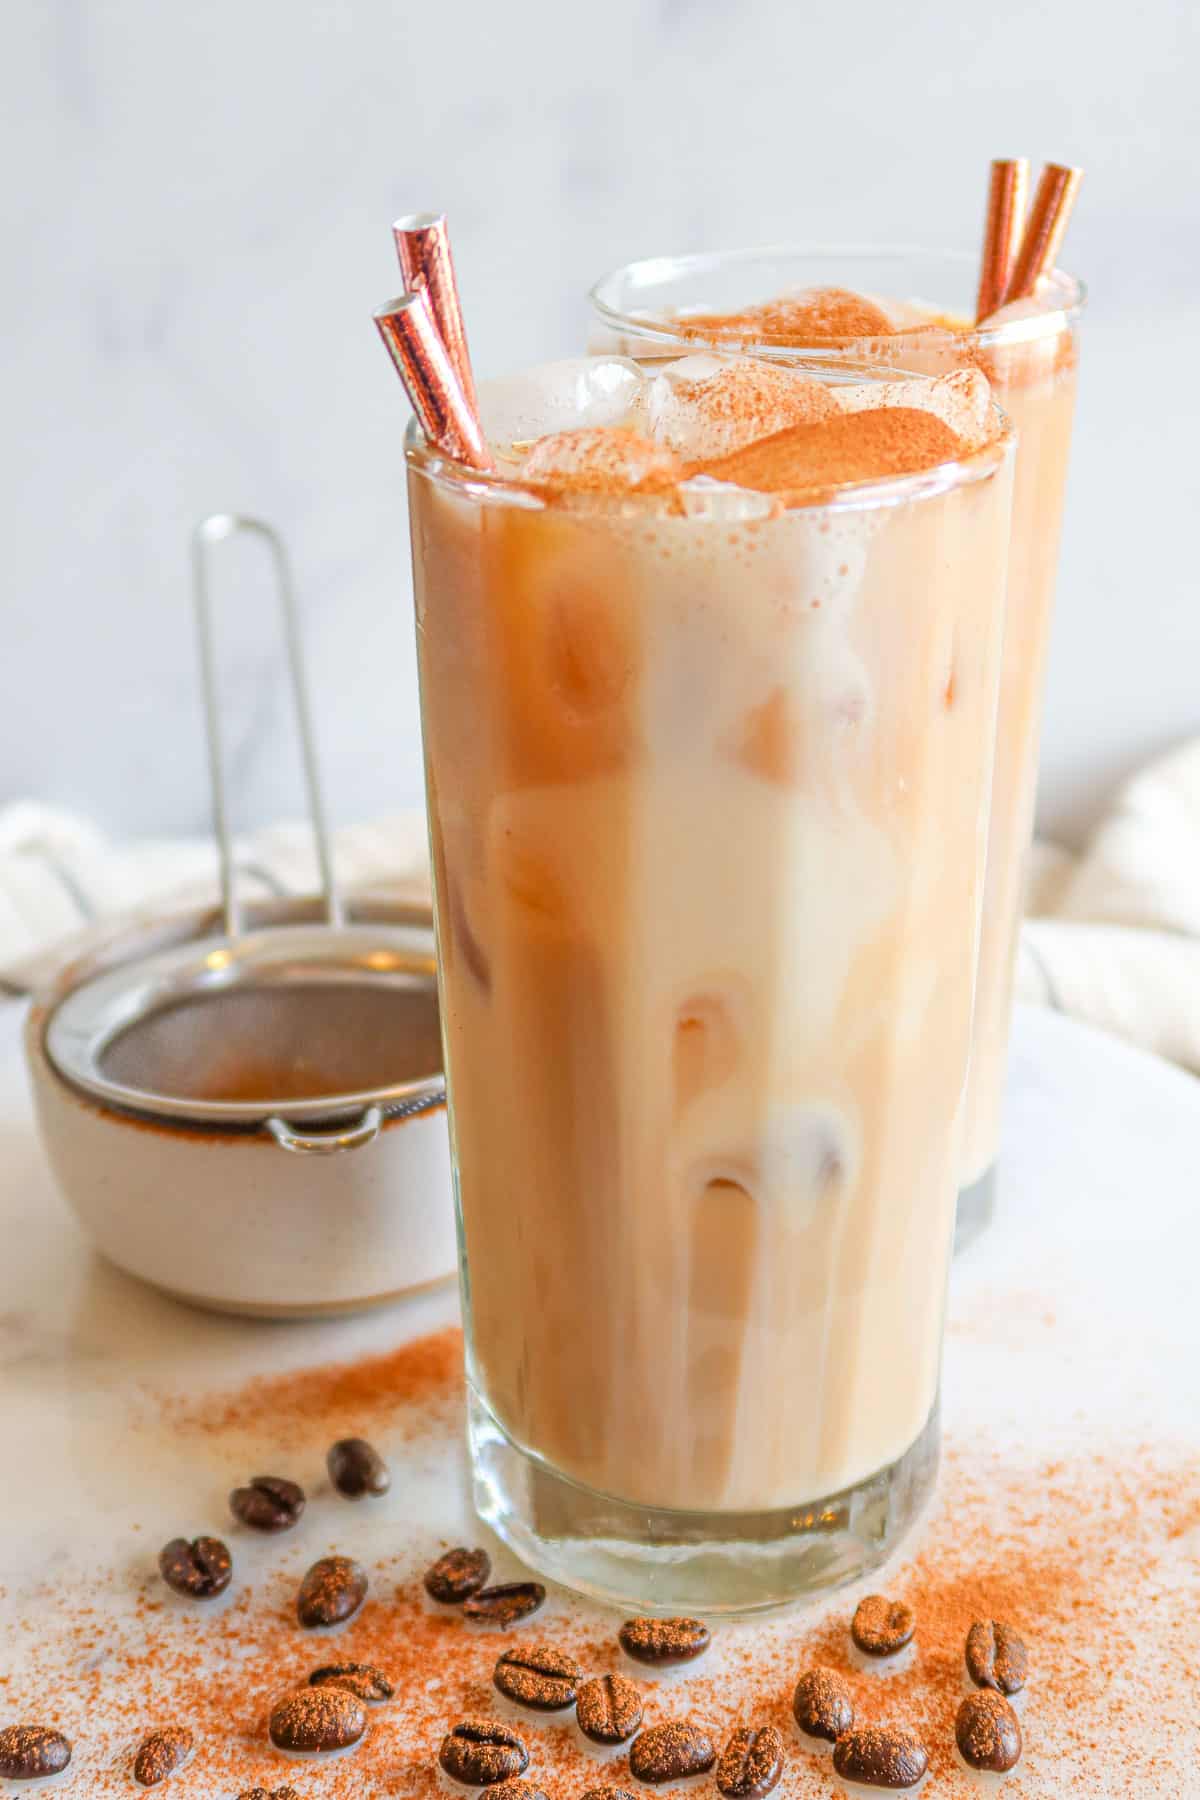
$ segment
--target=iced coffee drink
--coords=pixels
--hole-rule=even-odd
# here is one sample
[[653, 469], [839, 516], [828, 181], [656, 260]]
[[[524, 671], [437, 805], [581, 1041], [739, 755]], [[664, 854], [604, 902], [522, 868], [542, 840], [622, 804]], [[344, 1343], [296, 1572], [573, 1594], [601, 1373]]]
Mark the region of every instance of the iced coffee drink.
[[1033, 819], [1041, 703], [1076, 386], [1076, 328], [1083, 295], [1077, 283], [1058, 273], [1042, 284], [1036, 298], [1004, 308], [981, 330], [970, 324], [976, 264], [968, 256], [784, 252], [684, 258], [632, 264], [598, 284], [594, 294], [603, 325], [598, 342], [618, 345], [639, 358], [678, 355], [681, 346], [707, 344], [777, 358], [836, 350], [903, 368], [941, 374], [957, 368], [982, 370], [1018, 433], [1013, 525], [981, 952], [966, 1108], [962, 1177], [964, 1222], [977, 1225], [986, 1214], [997, 1151], [1018, 937]]
[[1009, 523], [1012, 443], [979, 370], [931, 382], [703, 354], [649, 370], [618, 356], [557, 365], [479, 390], [496, 473], [467, 472], [410, 438], [410, 494], [424, 735], [468, 1337], [472, 1451], [480, 1512], [536, 1566], [574, 1585], [637, 1604], [756, 1607], [847, 1577], [881, 1559], [916, 1512], [933, 1479], [944, 1295], [953, 1223], [981, 896]]

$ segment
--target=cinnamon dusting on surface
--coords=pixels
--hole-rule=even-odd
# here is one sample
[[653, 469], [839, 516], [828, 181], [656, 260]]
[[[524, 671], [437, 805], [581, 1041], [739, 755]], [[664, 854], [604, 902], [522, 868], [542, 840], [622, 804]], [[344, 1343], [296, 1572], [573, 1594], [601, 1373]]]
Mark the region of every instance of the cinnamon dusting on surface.
[[237, 1432], [253, 1434], [259, 1442], [276, 1446], [316, 1443], [324, 1448], [332, 1437], [346, 1436], [358, 1426], [392, 1418], [398, 1407], [438, 1400], [449, 1403], [456, 1399], [462, 1372], [462, 1333], [458, 1327], [449, 1327], [390, 1351], [351, 1362], [303, 1368], [279, 1375], [254, 1378], [238, 1389], [195, 1396], [172, 1396], [162, 1404], [168, 1422], [180, 1431], [214, 1436]]
[[730, 454], [693, 466], [690, 471], [765, 493], [799, 496], [827, 491], [851, 484], [918, 472], [955, 459], [962, 451], [962, 440], [932, 413], [913, 408], [889, 407], [845, 414], [815, 424], [795, 426]]
[[687, 314], [677, 322], [681, 337], [777, 344], [799, 344], [892, 335], [896, 331], [887, 313], [873, 300], [847, 289], [832, 286], [812, 288], [759, 303], [730, 314], [714, 313]]

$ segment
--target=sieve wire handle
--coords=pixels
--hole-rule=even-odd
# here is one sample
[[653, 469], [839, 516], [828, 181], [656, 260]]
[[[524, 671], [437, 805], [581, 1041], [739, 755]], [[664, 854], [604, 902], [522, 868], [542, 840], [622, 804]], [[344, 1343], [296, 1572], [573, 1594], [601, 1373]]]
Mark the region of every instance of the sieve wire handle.
[[231, 940], [241, 934], [242, 910], [238, 895], [226, 790], [223, 744], [217, 686], [210, 569], [214, 547], [240, 534], [253, 535], [266, 545], [273, 563], [276, 591], [281, 609], [309, 811], [321, 881], [326, 921], [334, 927], [343, 924], [343, 907], [335, 879], [316, 754], [308, 692], [290, 568], [281, 538], [265, 523], [243, 515], [220, 513], [205, 517], [193, 531], [192, 550], [195, 613], [198, 635], [214, 829], [218, 844], [225, 932]]

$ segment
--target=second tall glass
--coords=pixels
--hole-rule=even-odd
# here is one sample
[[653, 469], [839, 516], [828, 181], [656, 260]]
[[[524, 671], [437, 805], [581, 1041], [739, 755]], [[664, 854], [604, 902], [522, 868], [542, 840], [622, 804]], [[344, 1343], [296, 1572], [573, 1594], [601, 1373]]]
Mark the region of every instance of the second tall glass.
[[[713, 346], [783, 360], [820, 355], [839, 352], [899, 369], [941, 374], [960, 368], [981, 367], [1019, 435], [984, 914], [965, 1121], [959, 1229], [964, 1238], [982, 1227], [992, 1206], [1018, 941], [1033, 823], [1042, 697], [1076, 388], [1079, 320], [1084, 298], [1082, 285], [1058, 271], [1011, 317], [984, 329], [970, 326], [978, 264], [966, 254], [901, 250], [771, 248], [762, 250], [652, 259], [628, 265], [599, 281], [592, 296], [601, 325], [596, 344], [641, 358], [667, 358]], [[873, 300], [858, 309], [829, 307], [816, 337], [788, 322], [787, 296], [816, 288], [847, 289], [895, 307], [896, 328], [887, 329]], [[762, 303], [783, 301], [764, 321]]]

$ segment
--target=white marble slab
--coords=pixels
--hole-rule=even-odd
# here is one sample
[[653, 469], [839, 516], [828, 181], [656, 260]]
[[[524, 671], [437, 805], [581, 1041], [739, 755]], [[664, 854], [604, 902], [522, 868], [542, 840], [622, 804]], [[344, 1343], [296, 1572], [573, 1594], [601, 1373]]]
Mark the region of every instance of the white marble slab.
[[[1088, 1584], [1110, 1584], [1111, 1624], [1084, 1606], [1078, 1619], [1079, 1719], [1115, 1718], [1121, 1753], [1089, 1748], [1070, 1733], [1060, 1688], [1038, 1694], [1038, 1643], [1025, 1715], [1029, 1749], [1005, 1796], [1181, 1796], [1195, 1794], [1200, 1744], [1200, 1309], [1194, 1299], [1200, 1247], [1200, 1085], [1174, 1070], [1049, 1014], [1027, 1012], [1018, 1023], [998, 1220], [954, 1267], [944, 1390], [948, 1455], [941, 1502], [893, 1582], [928, 1580], [931, 1555], [968, 1591], [983, 1518], [993, 1508], [998, 1579], [1014, 1559], [1043, 1557], [1047, 1581], [1074, 1555]], [[18, 1008], [0, 1014], [0, 1718], [60, 1718], [79, 1746], [63, 1792], [79, 1797], [127, 1792], [122, 1694], [133, 1652], [149, 1628], [139, 1606], [157, 1592], [153, 1554], [168, 1535], [228, 1530], [224, 1495], [257, 1454], [245, 1435], [180, 1431], [159, 1401], [234, 1387], [252, 1375], [362, 1357], [454, 1320], [455, 1297], [445, 1290], [365, 1319], [312, 1325], [258, 1325], [194, 1313], [140, 1286], [94, 1258], [55, 1194], [34, 1138], [17, 1046]], [[241, 1586], [273, 1596], [339, 1533], [338, 1546], [404, 1583], [439, 1541], [471, 1533], [456, 1422], [441, 1412], [425, 1424], [403, 1412], [379, 1433], [397, 1471], [389, 1500], [348, 1514], [319, 1490], [300, 1529], [285, 1541], [235, 1539]], [[842, 1596], [826, 1608], [721, 1630], [714, 1656], [740, 1668], [747, 1649], [768, 1669], [800, 1670], [804, 1646], [849, 1610]], [[431, 1724], [390, 1726], [397, 1751], [385, 1769], [364, 1757], [361, 1793], [371, 1800], [421, 1792]], [[791, 1750], [781, 1800], [835, 1792], [828, 1769]], [[220, 1664], [220, 1625], [182, 1613], [154, 1624]], [[544, 1631], [612, 1628], [600, 1612], [552, 1595]], [[80, 1703], [79, 1605], [95, 1610], [88, 1707]], [[185, 1772], [163, 1791], [184, 1800], [224, 1800]], [[297, 1786], [317, 1800], [334, 1773], [305, 1770]], [[931, 1783], [937, 1794], [974, 1792], [963, 1774]], [[584, 1784], [548, 1781], [555, 1800], [572, 1800]], [[299, 1459], [318, 1491], [320, 1464], [311, 1445]], [[710, 1683], [705, 1705], [731, 1706]], [[292, 1766], [275, 1765], [274, 1780], [295, 1779]]]

